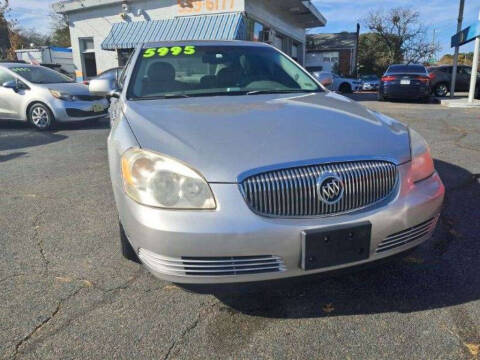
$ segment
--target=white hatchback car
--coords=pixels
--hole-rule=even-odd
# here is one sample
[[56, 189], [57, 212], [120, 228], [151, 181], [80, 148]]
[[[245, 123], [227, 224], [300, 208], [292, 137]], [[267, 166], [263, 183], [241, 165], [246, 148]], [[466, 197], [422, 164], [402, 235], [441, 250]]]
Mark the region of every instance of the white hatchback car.
[[28, 121], [40, 130], [46, 130], [52, 127], [55, 122], [65, 122], [98, 119], [108, 116], [108, 108], [109, 104], [105, 97], [91, 95], [87, 86], [75, 82], [63, 75], [46, 67], [21, 63], [1, 63], [0, 68], [0, 119]]

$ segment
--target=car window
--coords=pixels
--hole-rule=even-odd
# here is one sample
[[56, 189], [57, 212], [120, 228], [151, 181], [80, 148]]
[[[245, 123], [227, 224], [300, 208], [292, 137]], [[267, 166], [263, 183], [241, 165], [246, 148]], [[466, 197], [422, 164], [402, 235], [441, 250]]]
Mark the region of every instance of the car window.
[[391, 74], [398, 73], [411, 73], [426, 74], [427, 72], [425, 67], [421, 65], [391, 65], [386, 72]]
[[460, 69], [459, 67], [459, 73], [465, 75], [471, 76], [472, 72], [470, 68], [465, 67], [461, 67]]
[[0, 69], [0, 86], [1, 86], [5, 83], [10, 81], [14, 81], [15, 79], [15, 77], [14, 76], [10, 74], [6, 71], [2, 69]]
[[48, 68], [41, 66], [16, 66], [9, 69], [16, 73], [19, 77], [24, 79], [32, 83], [41, 84], [66, 83], [74, 82], [70, 78]]
[[246, 92], [271, 92], [322, 91], [313, 79], [297, 64], [273, 48], [267, 47], [239, 46], [186, 46], [163, 47], [143, 49], [136, 64], [127, 96], [131, 98], [159, 97], [167, 95], [181, 94], [191, 96], [225, 95]]
[[106, 71], [105, 71], [98, 76], [99, 79], [110, 79], [114, 78], [117, 70], [115, 67], [114, 69], [110, 69]]

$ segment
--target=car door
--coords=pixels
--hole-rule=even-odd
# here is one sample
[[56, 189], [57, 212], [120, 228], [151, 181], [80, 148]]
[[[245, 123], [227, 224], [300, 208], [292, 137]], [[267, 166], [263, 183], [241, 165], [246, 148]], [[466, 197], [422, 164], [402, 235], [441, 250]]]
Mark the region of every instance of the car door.
[[469, 90], [471, 75], [471, 69], [467, 67], [461, 66], [462, 67], [458, 67], [456, 85], [456, 90], [459, 91], [467, 91]]
[[0, 83], [2, 86], [5, 82], [12, 81], [16, 81], [18, 88], [17, 90], [0, 86], [0, 118], [5, 119], [20, 120], [25, 119], [25, 114], [23, 114], [24, 104], [26, 100], [27, 91], [30, 91], [28, 86], [18, 77], [5, 70], [0, 68]]
[[14, 109], [12, 105], [12, 101], [14, 100], [15, 96], [15, 91], [9, 88], [2, 87], [7, 82], [14, 81], [17, 79], [4, 69], [0, 68], [0, 119], [17, 119], [18, 115]]

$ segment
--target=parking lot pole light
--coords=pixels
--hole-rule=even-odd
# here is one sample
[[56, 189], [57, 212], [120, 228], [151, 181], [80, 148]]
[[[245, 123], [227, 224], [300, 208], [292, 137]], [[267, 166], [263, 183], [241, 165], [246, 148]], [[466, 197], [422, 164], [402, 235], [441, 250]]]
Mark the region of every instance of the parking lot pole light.
[[[459, 51], [459, 45], [455, 45], [454, 63], [453, 61], [452, 79], [450, 89], [450, 97], [454, 98], [456, 80], [457, 70]], [[457, 33], [459, 33], [462, 29], [464, 6], [465, 0], [460, 0], [459, 13], [457, 27]]]
[[[474, 99], [476, 86], [477, 78], [479, 57], [480, 45], [480, 36], [478, 36], [475, 40], [474, 53], [472, 67], [472, 71], [470, 84], [470, 88], [468, 102], [472, 103]], [[480, 19], [480, 10], [479, 12], [479, 21]]]

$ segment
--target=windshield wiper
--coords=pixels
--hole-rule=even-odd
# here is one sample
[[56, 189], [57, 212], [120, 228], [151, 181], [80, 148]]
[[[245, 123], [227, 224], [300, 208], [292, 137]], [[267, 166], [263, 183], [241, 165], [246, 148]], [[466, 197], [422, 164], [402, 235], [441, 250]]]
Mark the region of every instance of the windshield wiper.
[[254, 95], [269, 94], [273, 94], [292, 93], [304, 93], [319, 92], [319, 90], [312, 90], [292, 89], [286, 90], [253, 90], [245, 93], [248, 95]]

